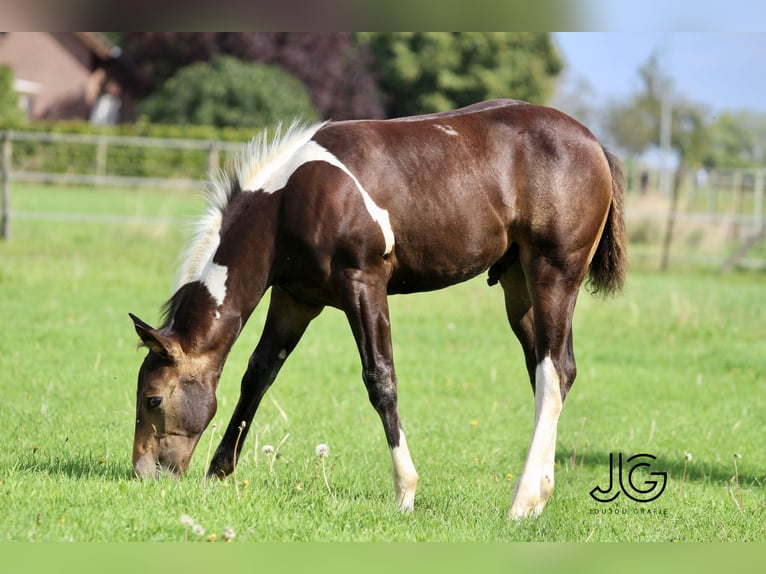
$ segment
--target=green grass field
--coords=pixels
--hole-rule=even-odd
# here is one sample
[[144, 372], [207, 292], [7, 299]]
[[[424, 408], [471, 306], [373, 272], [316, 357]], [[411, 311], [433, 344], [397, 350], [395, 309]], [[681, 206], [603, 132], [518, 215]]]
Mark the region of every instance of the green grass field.
[[[139, 481], [131, 478], [130, 465], [137, 370], [145, 352], [138, 350], [128, 311], [154, 324], [168, 295], [188, 229], [169, 223], [142, 224], [138, 219], [119, 223], [14, 219], [11, 242], [0, 244], [0, 383], [4, 399], [0, 403], [0, 541], [222, 541], [228, 527], [242, 541], [766, 541], [766, 451], [762, 445], [766, 422], [766, 306], [764, 273], [737, 273], [722, 277], [711, 271], [686, 269], [665, 274], [633, 267], [624, 295], [604, 302], [582, 293], [574, 322], [579, 375], [563, 411], [558, 436], [556, 491], [542, 517], [515, 523], [505, 519], [533, 425], [534, 405], [520, 350], [506, 323], [500, 287], [488, 288], [483, 277], [441, 292], [391, 298], [392, 324], [400, 388], [400, 410], [420, 479], [415, 513], [403, 515], [394, 508], [389, 458], [380, 422], [368, 401], [353, 340], [341, 313], [329, 308], [314, 322], [257, 413], [235, 480], [202, 481], [209, 444], [215, 447], [237, 398], [240, 377], [260, 333], [266, 306], [258, 308], [230, 356], [218, 392], [217, 428], [204, 433], [186, 478]], [[200, 198], [179, 193], [13, 186], [15, 210], [190, 219], [202, 209]], [[656, 501], [638, 504], [622, 495], [612, 504], [594, 502], [588, 492], [607, 483], [609, 452], [657, 456], [653, 470], [668, 472], [667, 488]], [[320, 442], [330, 446], [323, 470], [313, 450]], [[279, 458], [270, 461], [260, 448], [281, 443]], [[180, 521], [187, 514], [206, 531], [200, 536]]]

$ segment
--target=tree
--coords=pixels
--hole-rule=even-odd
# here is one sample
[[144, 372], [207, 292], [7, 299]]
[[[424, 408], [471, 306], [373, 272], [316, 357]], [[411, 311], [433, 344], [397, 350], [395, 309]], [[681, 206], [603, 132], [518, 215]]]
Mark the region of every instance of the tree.
[[307, 90], [299, 81], [278, 67], [239, 60], [230, 56], [218, 56], [209, 62], [199, 62], [182, 68], [163, 85], [143, 106], [143, 111], [152, 121], [160, 123], [187, 123], [220, 127], [231, 126], [241, 127], [245, 126], [262, 127], [299, 117], [312, 121], [317, 119], [317, 114], [311, 104]]
[[[639, 70], [642, 88], [625, 101], [612, 104], [608, 110], [606, 120], [607, 128], [615, 142], [630, 154], [640, 154], [650, 147], [659, 145], [660, 140], [662, 105], [663, 97], [670, 97], [672, 86], [671, 80], [662, 74], [657, 56], [653, 54]], [[688, 163], [699, 161], [704, 156], [708, 141], [708, 136], [704, 119], [705, 111], [703, 107], [675, 95], [668, 103], [672, 105], [670, 146]]]
[[388, 116], [399, 116], [447, 110], [492, 98], [512, 98], [543, 104], [551, 94], [554, 79], [562, 68], [562, 61], [548, 33], [384, 32], [357, 34], [357, 40], [371, 51], [378, 71], [380, 86], [387, 98], [386, 107]]
[[728, 112], [720, 115], [709, 127], [710, 139], [709, 148], [703, 160], [704, 164], [708, 167], [759, 167], [766, 163], [766, 116], [750, 112]]

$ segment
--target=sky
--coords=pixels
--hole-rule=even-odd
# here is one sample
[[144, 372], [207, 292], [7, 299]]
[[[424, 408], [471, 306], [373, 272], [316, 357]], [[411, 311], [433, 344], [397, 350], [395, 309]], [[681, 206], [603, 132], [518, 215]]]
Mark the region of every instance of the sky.
[[766, 33], [762, 32], [632, 32], [576, 32], [554, 33], [554, 38], [565, 61], [564, 82], [571, 87], [575, 81], [586, 80], [598, 101], [622, 99], [639, 90], [641, 85], [638, 70], [654, 52], [658, 55], [661, 69], [672, 78], [675, 93], [687, 100], [705, 105], [714, 113], [745, 109], [766, 113]]

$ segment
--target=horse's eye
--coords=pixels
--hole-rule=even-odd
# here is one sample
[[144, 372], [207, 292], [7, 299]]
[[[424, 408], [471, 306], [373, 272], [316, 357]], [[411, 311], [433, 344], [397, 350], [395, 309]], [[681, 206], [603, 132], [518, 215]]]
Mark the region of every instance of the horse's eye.
[[161, 405], [162, 401], [162, 397], [155, 396], [153, 397], [149, 397], [147, 400], [147, 405], [150, 410], [156, 409], [157, 408]]

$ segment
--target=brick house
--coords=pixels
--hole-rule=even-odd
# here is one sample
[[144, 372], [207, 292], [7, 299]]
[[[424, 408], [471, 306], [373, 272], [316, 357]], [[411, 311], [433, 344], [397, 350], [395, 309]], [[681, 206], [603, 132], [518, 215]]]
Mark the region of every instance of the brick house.
[[98, 33], [83, 32], [50, 33], [46, 32], [0, 32], [0, 66], [8, 66], [13, 71], [14, 87], [20, 98], [20, 103], [30, 119], [87, 119], [95, 123], [115, 123], [135, 120], [134, 97], [138, 87], [138, 81], [123, 57], [120, 49]]

